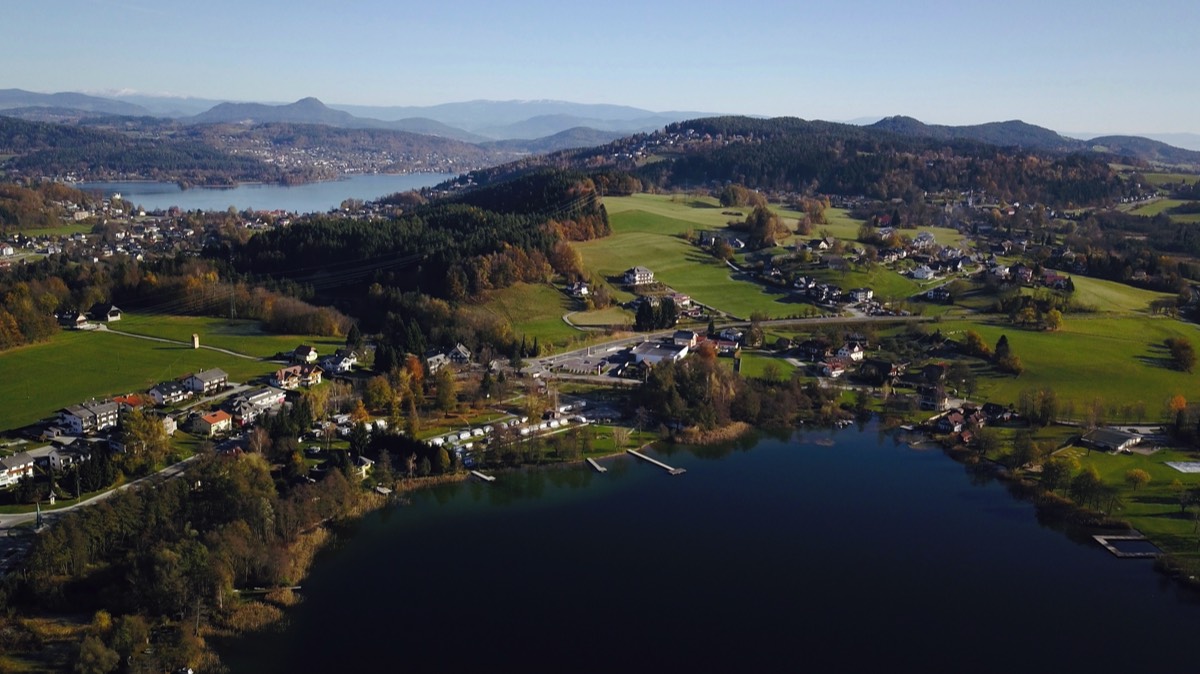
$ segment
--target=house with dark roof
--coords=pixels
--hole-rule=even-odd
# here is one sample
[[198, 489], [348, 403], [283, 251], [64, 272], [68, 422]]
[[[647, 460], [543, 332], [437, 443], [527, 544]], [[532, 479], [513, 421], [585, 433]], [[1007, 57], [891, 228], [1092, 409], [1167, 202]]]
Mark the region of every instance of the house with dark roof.
[[114, 305], [105, 303], [97, 303], [91, 307], [88, 313], [92, 320], [107, 322], [113, 322], [121, 320], [122, 315], [122, 311]]
[[189, 390], [202, 395], [208, 395], [219, 391], [228, 385], [228, 374], [217, 368], [202, 370], [184, 378], [183, 383]]
[[1128, 451], [1143, 440], [1142, 436], [1110, 428], [1097, 428], [1084, 433], [1081, 437], [1081, 442], [1093, 448], [1103, 451], [1123, 452]]

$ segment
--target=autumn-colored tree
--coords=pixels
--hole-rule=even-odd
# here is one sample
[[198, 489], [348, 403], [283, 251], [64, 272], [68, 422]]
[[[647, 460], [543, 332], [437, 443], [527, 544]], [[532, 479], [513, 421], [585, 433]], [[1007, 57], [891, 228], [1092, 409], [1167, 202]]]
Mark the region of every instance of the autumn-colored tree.
[[1125, 480], [1135, 491], [1149, 483], [1151, 481], [1151, 477], [1149, 473], [1142, 469], [1136, 468], [1130, 470], [1125, 473]]

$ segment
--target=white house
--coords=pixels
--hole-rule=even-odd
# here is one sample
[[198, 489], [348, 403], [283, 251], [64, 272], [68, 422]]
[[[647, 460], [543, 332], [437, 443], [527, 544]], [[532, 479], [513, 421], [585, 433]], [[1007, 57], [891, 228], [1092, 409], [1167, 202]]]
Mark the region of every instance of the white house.
[[912, 278], [916, 280], [929, 280], [935, 278], [935, 272], [927, 265], [921, 265], [912, 271]]
[[26, 452], [21, 452], [0, 460], [0, 487], [7, 487], [16, 484], [22, 477], [31, 476], [34, 471], [34, 458]]
[[624, 280], [625, 284], [634, 286], [645, 285], [654, 283], [654, 275], [652, 271], [645, 267], [641, 266], [636, 266], [627, 270], [624, 274]]
[[183, 381], [184, 386], [193, 392], [207, 395], [218, 391], [225, 387], [228, 383], [228, 374], [218, 368], [214, 368], [207, 370], [202, 370], [194, 374], [187, 376]]

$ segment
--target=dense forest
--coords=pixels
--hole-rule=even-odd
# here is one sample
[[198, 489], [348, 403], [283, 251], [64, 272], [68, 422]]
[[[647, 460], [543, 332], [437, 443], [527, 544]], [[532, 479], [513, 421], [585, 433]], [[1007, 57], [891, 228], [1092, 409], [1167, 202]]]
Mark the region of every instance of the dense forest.
[[790, 119], [756, 120], [735, 117], [699, 120], [667, 126], [667, 133], [687, 131], [742, 140], [669, 157], [668, 161], [649, 164], [637, 171], [644, 181], [670, 188], [729, 180], [758, 189], [794, 192], [811, 191], [886, 199], [899, 198], [911, 202], [923, 198], [925, 192], [949, 190], [981, 190], [993, 198], [1009, 201], [1034, 201], [1050, 205], [1096, 204], [1119, 199], [1131, 190], [1101, 158], [1080, 155], [1041, 155], [965, 140], [940, 140], [905, 137], [848, 125]]
[[[624, 171], [648, 188], [663, 189], [716, 188], [733, 181], [753, 189], [785, 193], [859, 195], [885, 200], [899, 198], [911, 203], [920, 200], [927, 191], [970, 190], [985, 192], [989, 198], [1011, 202], [1035, 201], [1052, 206], [1107, 204], [1136, 192], [1136, 186], [1122, 181], [1106, 162], [1106, 155], [1009, 148], [969, 139], [908, 136], [877, 128], [793, 118], [759, 119], [733, 116], [701, 119], [671, 124], [659, 133], [634, 135], [600, 147], [557, 152], [471, 173], [471, 181], [485, 185], [539, 167]], [[635, 157], [650, 155], [659, 160], [646, 162]]]

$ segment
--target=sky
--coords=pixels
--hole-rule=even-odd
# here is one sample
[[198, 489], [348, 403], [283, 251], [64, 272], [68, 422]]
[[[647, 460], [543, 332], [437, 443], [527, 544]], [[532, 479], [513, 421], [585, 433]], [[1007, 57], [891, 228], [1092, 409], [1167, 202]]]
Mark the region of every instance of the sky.
[[989, 2], [917, 0], [903, 2], [770, 0], [608, 0], [604, 2], [467, 0], [412, 2], [408, 0], [5, 0], [0, 33], [0, 86], [41, 92], [122, 90], [236, 101], [289, 102], [313, 95], [328, 104], [425, 105], [470, 100], [546, 99], [628, 105], [652, 110], [750, 114], [844, 121], [902, 114], [930, 123], [967, 124], [1019, 119], [1066, 133], [1200, 133], [1200, 1], [1162, 0], [1153, 3], [1059, 0]]

